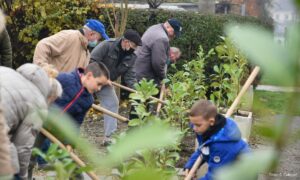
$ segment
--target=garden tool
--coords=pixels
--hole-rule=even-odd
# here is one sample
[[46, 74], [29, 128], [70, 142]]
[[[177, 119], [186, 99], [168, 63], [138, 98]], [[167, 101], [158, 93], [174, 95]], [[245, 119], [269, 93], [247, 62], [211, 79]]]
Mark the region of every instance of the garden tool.
[[[54, 136], [49, 132], [46, 129], [42, 128], [41, 131], [42, 135], [43, 134], [52, 141], [52, 142], [56, 144], [61, 148], [65, 150], [67, 150], [66, 146], [63, 144]], [[80, 166], [82, 167], [86, 167], [86, 164], [75, 154], [73, 152], [69, 152], [70, 157]], [[90, 179], [97, 180], [99, 179], [95, 173], [91, 171], [87, 172], [86, 173], [92, 178]]]
[[[161, 88], [159, 100], [163, 101], [165, 90], [165, 84], [163, 83]], [[162, 106], [162, 103], [160, 102], [158, 102], [156, 113], [157, 117], [158, 116]]]
[[97, 110], [109, 115], [119, 120], [127, 122], [125, 121], [129, 121], [129, 119], [124, 117], [120, 115], [110, 111], [98, 105], [93, 104], [92, 107]]

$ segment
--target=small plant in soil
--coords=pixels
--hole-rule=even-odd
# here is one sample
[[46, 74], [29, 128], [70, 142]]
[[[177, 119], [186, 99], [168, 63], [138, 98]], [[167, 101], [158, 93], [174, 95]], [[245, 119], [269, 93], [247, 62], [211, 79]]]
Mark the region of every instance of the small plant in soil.
[[90, 167], [86, 167], [82, 168], [78, 167], [76, 163], [72, 160], [69, 154], [66, 150], [60, 149], [57, 144], [51, 144], [51, 145], [46, 153], [44, 153], [40, 150], [36, 148], [33, 149], [33, 155], [42, 157], [48, 164], [46, 165], [48, 165], [46, 170], [51, 170], [56, 172], [56, 179], [60, 180], [71, 179], [76, 179], [76, 176], [80, 175], [83, 172], [90, 170]]

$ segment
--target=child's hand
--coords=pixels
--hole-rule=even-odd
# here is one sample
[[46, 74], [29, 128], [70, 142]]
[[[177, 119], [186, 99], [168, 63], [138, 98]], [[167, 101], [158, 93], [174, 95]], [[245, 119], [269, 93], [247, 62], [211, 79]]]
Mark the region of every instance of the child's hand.
[[[186, 169], [184, 173], [185, 175], [185, 177], [187, 177], [190, 171], [190, 169]], [[195, 172], [192, 176], [192, 178], [196, 178], [196, 174]]]
[[112, 86], [112, 84], [111, 80], [108, 80], [107, 83], [107, 85]]
[[69, 153], [72, 152], [72, 147], [70, 145], [66, 145], [66, 149]]
[[185, 173], [184, 171], [185, 175], [185, 177], [187, 177], [189, 173], [190, 170], [189, 169], [185, 169]]

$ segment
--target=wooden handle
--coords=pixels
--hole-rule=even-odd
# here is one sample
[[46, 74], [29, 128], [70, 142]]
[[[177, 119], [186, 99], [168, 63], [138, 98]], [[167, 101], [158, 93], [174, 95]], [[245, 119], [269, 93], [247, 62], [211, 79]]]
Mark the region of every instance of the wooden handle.
[[110, 111], [98, 105], [93, 104], [92, 107], [97, 110], [109, 115], [113, 117], [122, 121], [129, 121], [129, 119], [124, 117], [120, 115]]
[[[160, 96], [159, 100], [163, 101], [165, 89], [165, 84], [163, 84], [161, 88], [160, 95]], [[160, 102], [158, 102], [156, 113], [157, 117], [158, 116], [162, 106], [162, 103]]]
[[192, 179], [198, 168], [202, 160], [202, 155], [200, 155], [197, 159], [192, 168], [189, 172], [187, 176], [186, 176], [184, 180], [188, 180]]
[[[260, 70], [260, 67], [256, 66], [253, 70], [252, 72], [245, 83], [238, 95], [235, 99], [231, 106], [228, 110], [225, 116], [226, 117], [230, 117], [234, 111], [234, 110], [239, 103], [241, 99], [241, 98], [245, 93], [256, 77]], [[188, 175], [185, 179], [186, 180], [190, 180], [195, 172], [192, 172], [193, 168], [196, 171], [199, 166], [201, 162], [202, 156], [200, 155], [197, 159]]]
[[[58, 146], [62, 149], [67, 150], [67, 148], [54, 136], [49, 132], [46, 129], [42, 128], [41, 131], [42, 135], [43, 134], [54, 143], [59, 145]], [[86, 165], [77, 155], [72, 152], [69, 152], [70, 156], [78, 165], [82, 167], [86, 167]], [[91, 171], [87, 172], [86, 172], [93, 180], [97, 180], [99, 179], [95, 173]]]
[[[137, 93], [137, 91], [135, 90], [122, 85], [115, 82], [112, 82], [113, 85], [117, 87], [121, 88], [133, 93]], [[163, 104], [167, 104], [165, 102], [155, 97], [151, 96], [150, 99], [154, 100]]]
[[252, 72], [243, 86], [237, 97], [236, 97], [234, 101], [228, 110], [225, 116], [226, 117], [230, 117], [239, 103], [242, 97], [250, 86], [255, 79], [258, 74], [260, 70], [260, 67], [256, 66], [253, 70]]

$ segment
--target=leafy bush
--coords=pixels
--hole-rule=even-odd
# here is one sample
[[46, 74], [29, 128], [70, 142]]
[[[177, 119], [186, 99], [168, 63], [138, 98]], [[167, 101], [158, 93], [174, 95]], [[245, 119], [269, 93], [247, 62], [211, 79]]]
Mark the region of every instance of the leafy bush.
[[212, 92], [208, 98], [214, 101], [217, 107], [229, 107], [233, 102], [235, 98], [238, 94], [240, 90], [241, 83], [249, 74], [248, 63], [246, 58], [233, 44], [230, 39], [222, 37], [223, 42], [218, 45], [215, 49], [217, 53], [220, 62], [213, 66], [214, 73], [209, 76], [210, 81], [209, 86]]
[[[160, 148], [152, 149], [140, 149], [136, 151], [135, 155], [126, 161], [121, 164], [118, 168], [122, 179], [133, 178], [132, 176], [136, 174], [136, 172], [145, 170], [146, 169], [151, 169], [159, 174], [160, 179], [172, 179], [170, 178], [176, 175], [175, 163], [179, 160], [178, 148], [180, 138], [172, 139], [172, 142], [169, 147]], [[135, 108], [137, 118], [131, 120], [128, 124], [131, 128], [138, 129], [142, 130], [149, 126], [154, 126], [157, 122], [161, 122], [161, 126], [165, 126], [170, 123], [164, 120], [157, 116], [155, 116], [149, 107], [154, 105], [154, 101], [150, 101], [150, 96], [154, 96], [159, 92], [152, 80], [147, 82], [144, 78], [139, 84], [135, 84], [136, 89], [138, 93], [131, 93], [130, 96], [132, 104]], [[117, 142], [121, 142], [126, 132], [117, 138]], [[180, 131], [178, 130], [178, 135], [181, 135]]]
[[[85, 19], [90, 18], [100, 19], [104, 24], [110, 37], [115, 37], [111, 26], [110, 25], [108, 15], [112, 16], [113, 13], [111, 8], [104, 8], [99, 6], [99, 0], [80, 0], [72, 1], [68, 0], [48, 1], [42, 1], [36, 2], [32, 0], [14, 0], [11, 8], [8, 8], [1, 4], [0, 5], [8, 15], [8, 25], [7, 27], [11, 37], [13, 49], [13, 61], [14, 67], [17, 67], [26, 62], [32, 62], [32, 58], [35, 46], [38, 41], [43, 38], [53, 34], [63, 29], [76, 29], [81, 27], [84, 23]], [[193, 12], [181, 12], [161, 10], [132, 10], [129, 11], [127, 24], [127, 28], [136, 29], [141, 35], [150, 26], [154, 24], [161, 23], [172, 17], [180, 19], [184, 27], [182, 36], [172, 42], [172, 46], [177, 46], [182, 50], [183, 54], [182, 58], [187, 60], [196, 58], [199, 45], [201, 45], [206, 52], [216, 46], [220, 40], [219, 36], [223, 35], [223, 26], [229, 22], [234, 22], [256, 24], [261, 26], [270, 28], [270, 26], [261, 22], [257, 19], [252, 17], [235, 16], [231, 15], [225, 16], [207, 15], [203, 15]]]
[[[211, 100], [219, 107], [229, 107], [232, 103], [240, 90], [240, 86], [244, 83], [243, 81], [249, 74], [248, 62], [244, 55], [237, 49], [235, 47], [229, 39], [225, 38], [219, 38], [223, 40], [220, 44], [206, 53], [200, 45], [199, 51], [196, 58], [184, 64], [182, 70], [177, 70], [174, 65], [175, 73], [168, 76], [169, 92], [166, 98], [167, 100], [167, 105], [163, 107], [164, 116], [170, 123], [180, 127], [183, 131], [187, 126], [188, 120], [186, 114], [188, 110], [197, 99], [207, 99]], [[218, 62], [213, 67], [213, 71], [208, 72], [205, 70], [215, 63], [215, 59], [211, 57], [217, 57]]]
[[[163, 115], [166, 120], [175, 126], [180, 127], [182, 131], [186, 129], [188, 120], [186, 113], [193, 103], [200, 98], [206, 98], [207, 85], [206, 84], [206, 77], [204, 73], [204, 70], [206, 62], [205, 61], [214, 53], [213, 50], [206, 54], [205, 54], [201, 46], [196, 58], [190, 61], [183, 65], [183, 70], [177, 70], [175, 74], [169, 76], [167, 82], [169, 89], [168, 93], [166, 97], [167, 105], [163, 109]], [[175, 66], [172, 67], [175, 68]]]
[[26, 0], [14, 0], [12, 4], [11, 8], [6, 7], [1, 4], [1, 8], [7, 13], [8, 17], [8, 23], [7, 28], [10, 34], [13, 50], [13, 64], [15, 68], [27, 62], [32, 62], [32, 58], [35, 47], [38, 41], [41, 39], [58, 32], [64, 29], [76, 29], [82, 26], [85, 20], [88, 16], [88, 12], [92, 11], [95, 6], [94, 1], [77, 0], [75, 1], [66, 0], [48, 1], [44, 0], [40, 1]]
[[172, 46], [176, 46], [180, 48], [183, 53], [182, 58], [187, 60], [196, 58], [199, 46], [201, 45], [205, 51], [209, 51], [209, 50], [217, 45], [222, 40], [218, 37], [224, 35], [223, 29], [227, 23], [234, 22], [242, 23], [255, 24], [267, 28], [271, 28], [271, 26], [263, 23], [257, 19], [253, 17], [238, 16], [232, 15], [207, 15], [201, 14], [194, 12], [182, 12], [159, 10], [132, 10], [129, 11], [127, 27], [130, 28], [135, 29], [142, 34], [148, 27], [154, 24], [161, 23], [165, 22], [168, 18], [174, 17], [181, 21], [183, 26], [183, 33], [181, 37], [171, 42]]

